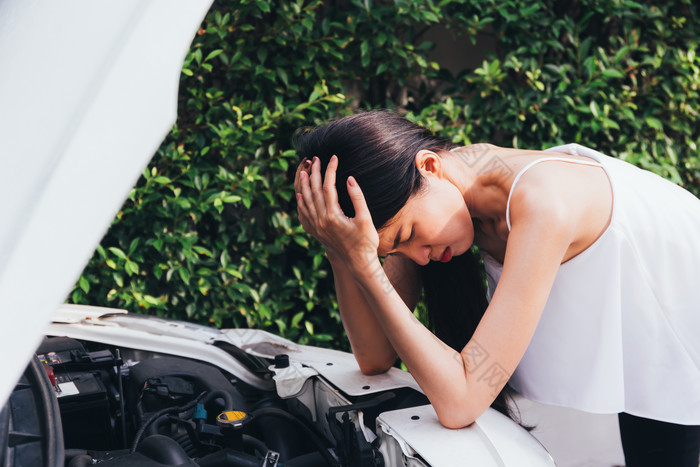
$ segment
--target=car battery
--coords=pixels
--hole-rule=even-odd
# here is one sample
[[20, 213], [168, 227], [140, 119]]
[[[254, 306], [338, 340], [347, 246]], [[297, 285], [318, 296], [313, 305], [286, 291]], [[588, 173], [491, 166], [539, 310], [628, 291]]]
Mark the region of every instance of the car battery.
[[61, 414], [64, 438], [66, 448], [79, 449], [89, 446], [93, 449], [106, 450], [115, 448], [114, 423], [110, 407], [110, 374], [107, 370], [116, 360], [110, 351], [87, 352], [80, 342], [72, 339], [58, 337], [45, 339], [37, 352], [38, 359], [53, 371], [53, 380]]

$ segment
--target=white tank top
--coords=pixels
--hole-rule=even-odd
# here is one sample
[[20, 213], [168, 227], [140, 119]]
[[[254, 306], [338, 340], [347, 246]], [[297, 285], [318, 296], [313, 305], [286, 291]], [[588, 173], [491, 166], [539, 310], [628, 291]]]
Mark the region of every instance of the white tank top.
[[[509, 208], [510, 198], [522, 174], [535, 164], [550, 160], [602, 166], [610, 180], [613, 193], [613, 210], [609, 226], [594, 243], [578, 255], [561, 265], [534, 335], [509, 384], [528, 399], [596, 413], [624, 412], [643, 417], [680, 424], [700, 424], [700, 200], [675, 184], [623, 161], [575, 144], [548, 149], [556, 152], [588, 157], [596, 162], [553, 157], [542, 158], [527, 165], [517, 174], [511, 187], [506, 212], [507, 225], [510, 230]], [[489, 284], [489, 301], [500, 278], [503, 265], [482, 251]]]

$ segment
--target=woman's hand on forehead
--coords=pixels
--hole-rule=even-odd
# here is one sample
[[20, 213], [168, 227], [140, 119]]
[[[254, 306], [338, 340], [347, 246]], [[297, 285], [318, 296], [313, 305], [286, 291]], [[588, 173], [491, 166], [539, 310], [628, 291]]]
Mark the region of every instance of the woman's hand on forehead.
[[354, 273], [361, 274], [378, 260], [377, 253], [379, 238], [372, 222], [371, 216], [361, 189], [353, 177], [347, 179], [347, 189], [355, 210], [355, 217], [347, 218], [339, 205], [336, 187], [336, 176], [339, 159], [334, 155], [329, 162], [322, 181], [320, 160], [315, 156], [312, 161], [303, 160], [297, 170], [294, 184], [297, 198], [299, 218], [304, 229], [320, 241], [328, 249], [339, 255]]

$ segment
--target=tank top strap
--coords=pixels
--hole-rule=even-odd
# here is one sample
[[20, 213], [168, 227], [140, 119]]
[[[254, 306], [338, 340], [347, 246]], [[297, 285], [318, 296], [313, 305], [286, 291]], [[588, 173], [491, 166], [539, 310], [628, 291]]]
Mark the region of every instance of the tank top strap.
[[568, 158], [551, 156], [553, 157], [545, 157], [533, 161], [524, 166], [516, 175], [511, 186], [507, 201], [506, 212], [506, 221], [509, 232], [511, 230], [510, 215], [510, 202], [515, 186], [525, 172], [531, 167], [540, 162], [547, 161], [559, 161], [575, 163], [584, 165], [604, 167], [603, 165], [596, 161], [586, 161]]

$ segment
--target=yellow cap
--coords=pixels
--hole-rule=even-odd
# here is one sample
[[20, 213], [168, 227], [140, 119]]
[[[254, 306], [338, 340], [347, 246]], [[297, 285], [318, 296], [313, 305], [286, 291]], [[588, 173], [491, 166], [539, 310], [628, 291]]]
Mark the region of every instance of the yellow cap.
[[221, 413], [217, 417], [217, 424], [223, 427], [228, 426], [232, 426], [236, 428], [241, 426], [250, 419], [247, 413], [242, 411], [226, 411]]
[[239, 411], [226, 411], [219, 414], [218, 419], [221, 421], [238, 421], [243, 419], [248, 416], [245, 412]]

